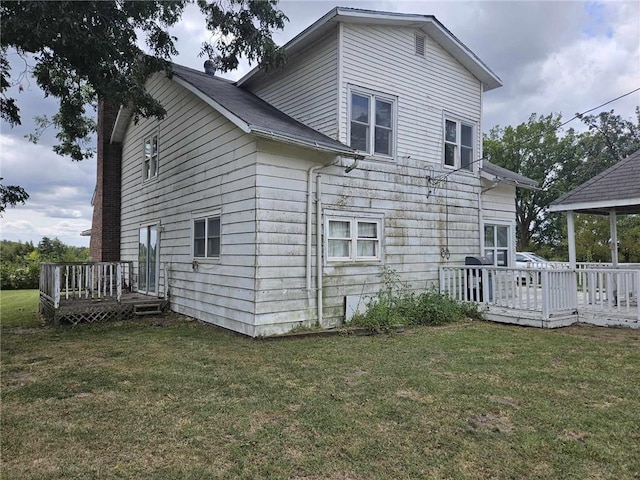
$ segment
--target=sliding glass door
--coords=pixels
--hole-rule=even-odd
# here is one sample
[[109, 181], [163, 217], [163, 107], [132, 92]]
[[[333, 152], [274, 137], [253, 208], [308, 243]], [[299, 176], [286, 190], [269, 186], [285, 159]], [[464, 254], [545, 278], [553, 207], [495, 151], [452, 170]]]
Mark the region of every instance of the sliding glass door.
[[141, 227], [139, 231], [139, 246], [138, 269], [138, 291], [147, 294], [157, 295], [158, 261], [158, 225], [151, 225], [149, 226]]

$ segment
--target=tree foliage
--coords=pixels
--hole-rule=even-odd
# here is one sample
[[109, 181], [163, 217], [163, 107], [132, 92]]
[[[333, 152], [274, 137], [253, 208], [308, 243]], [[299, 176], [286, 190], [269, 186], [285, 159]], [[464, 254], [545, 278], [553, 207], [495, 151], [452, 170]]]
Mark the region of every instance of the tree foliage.
[[39, 288], [40, 262], [80, 262], [87, 261], [89, 256], [88, 248], [64, 245], [58, 238], [43, 237], [36, 247], [32, 242], [23, 243], [4, 240], [0, 241], [0, 256], [2, 260], [0, 267], [0, 288], [5, 290], [14, 289], [28, 289]]
[[[12, 84], [12, 74], [7, 57], [9, 49], [24, 57], [30, 71], [45, 94], [60, 99], [59, 112], [48, 121], [58, 127], [56, 152], [78, 161], [94, 154], [87, 141], [96, 128], [90, 111], [99, 98], [107, 98], [132, 108], [135, 118], [154, 116], [162, 118], [166, 112], [161, 104], [146, 92], [144, 84], [150, 74], [163, 70], [170, 73], [170, 58], [178, 53], [175, 44], [177, 39], [168, 30], [179, 21], [187, 4], [194, 0], [116, 1], [58, 1], [52, 2], [30, 1], [0, 2], [0, 21], [3, 27], [0, 42], [0, 117], [12, 125], [21, 124], [20, 112], [16, 99], [8, 96], [7, 91]], [[218, 69], [225, 71], [236, 68], [241, 55], [265, 65], [275, 65], [283, 60], [271, 36], [272, 30], [283, 28], [287, 17], [276, 8], [277, 0], [220, 0], [212, 2], [197, 0], [197, 4], [205, 19], [206, 26], [218, 39], [202, 45], [202, 53], [215, 57]], [[138, 45], [139, 39], [144, 41], [148, 55]]]
[[[29, 196], [27, 192], [22, 187], [13, 185], [5, 185], [0, 183], [0, 217], [5, 210], [7, 206], [15, 206], [20, 203], [23, 204], [25, 203]], [[2, 177], [0, 177], [0, 181], [3, 181]]]
[[[571, 129], [564, 133], [560, 129], [561, 115], [540, 116], [533, 114], [528, 121], [515, 127], [493, 128], [485, 139], [484, 145], [485, 157], [494, 163], [538, 181], [541, 187], [540, 191], [517, 189], [516, 210], [517, 249], [522, 250], [533, 250], [552, 258], [561, 258], [566, 256], [566, 225], [563, 216], [546, 212], [547, 205], [562, 194], [575, 188], [634, 152], [640, 149], [640, 110], [636, 108], [636, 122], [624, 119], [610, 111], [594, 115], [577, 115], [588, 127], [587, 131], [577, 134]], [[578, 259], [585, 261], [610, 261], [609, 230], [609, 218], [583, 214], [575, 217], [576, 252]], [[625, 262], [640, 261], [640, 216], [630, 215], [618, 217], [619, 235], [619, 251]]]
[[573, 189], [636, 151], [640, 148], [640, 108], [636, 107], [636, 123], [614, 114], [614, 111], [602, 112], [598, 115], [578, 116], [588, 127], [588, 131], [580, 135], [579, 145], [581, 161]]
[[574, 169], [576, 162], [575, 154], [576, 138], [574, 131], [570, 129], [563, 138], [558, 131], [561, 120], [560, 115], [542, 115], [532, 114], [527, 122], [514, 127], [510, 126], [504, 128], [494, 127], [484, 141], [484, 156], [491, 162], [535, 180], [539, 181], [539, 190], [516, 189], [516, 230], [518, 250], [525, 251], [529, 250], [533, 241], [539, 237], [545, 222], [544, 210], [551, 201], [559, 196], [566, 187], [566, 177]]

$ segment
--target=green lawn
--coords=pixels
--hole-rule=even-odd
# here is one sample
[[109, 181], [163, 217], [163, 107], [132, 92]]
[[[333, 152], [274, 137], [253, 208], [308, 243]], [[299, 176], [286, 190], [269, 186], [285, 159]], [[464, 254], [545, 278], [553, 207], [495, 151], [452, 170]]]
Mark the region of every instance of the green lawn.
[[6, 291], [0, 291], [0, 321], [2, 326], [13, 326], [32, 327], [41, 325], [38, 316], [38, 290], [8, 290]]
[[640, 476], [640, 331], [586, 327], [574, 327], [553, 331], [476, 322], [439, 327], [423, 327], [392, 335], [320, 337], [281, 341], [252, 340], [175, 316], [59, 329], [37, 326], [39, 322], [30, 318], [19, 321], [6, 313], [7, 292], [2, 292], [1, 477], [9, 479], [132, 478], [303, 478], [307, 479], [520, 478], [631, 479]]

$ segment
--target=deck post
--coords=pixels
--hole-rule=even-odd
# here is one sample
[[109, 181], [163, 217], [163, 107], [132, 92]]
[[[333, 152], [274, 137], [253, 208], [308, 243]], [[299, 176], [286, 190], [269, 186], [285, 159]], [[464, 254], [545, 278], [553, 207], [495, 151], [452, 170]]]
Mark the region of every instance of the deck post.
[[121, 302], [122, 290], [122, 263], [118, 261], [116, 268], [116, 288], [117, 302], [119, 303]]
[[164, 299], [167, 300], [169, 296], [169, 269], [166, 263], [165, 262], [164, 269]]
[[60, 293], [61, 281], [60, 274], [61, 266], [54, 266], [54, 290], [53, 294], [54, 302], [54, 326], [58, 327], [60, 323], [59, 315], [60, 297]]
[[542, 315], [543, 321], [549, 321], [550, 315], [550, 292], [549, 271], [545, 269], [541, 271], [542, 300]]
[[53, 294], [54, 298], [54, 307], [57, 311], [58, 307], [59, 309], [60, 301], [61, 277], [60, 266], [54, 266], [54, 290]]
[[567, 222], [567, 232], [568, 240], [569, 258], [570, 268], [575, 270], [576, 266], [576, 255], [575, 240], [574, 217], [574, 212], [570, 210], [566, 212]]
[[636, 276], [635, 281], [635, 292], [634, 292], [636, 304], [637, 320], [639, 323], [640, 321], [640, 305], [639, 301], [640, 295], [640, 270], [636, 270], [635, 275]]

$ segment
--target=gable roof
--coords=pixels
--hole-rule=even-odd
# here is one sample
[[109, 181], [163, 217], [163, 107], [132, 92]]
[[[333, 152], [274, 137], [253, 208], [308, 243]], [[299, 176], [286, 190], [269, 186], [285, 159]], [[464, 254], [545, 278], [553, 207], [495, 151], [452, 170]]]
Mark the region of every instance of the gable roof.
[[[488, 91], [503, 86], [500, 78], [441, 23], [432, 15], [410, 14], [377, 11], [353, 8], [336, 7], [287, 43], [282, 47], [288, 56], [292, 56], [315, 42], [338, 23], [355, 23], [407, 27], [412, 27], [421, 30], [434, 40], [446, 51], [482, 82], [484, 91]], [[238, 85], [243, 85], [255, 76], [265, 74], [258, 65], [238, 81]]]
[[533, 189], [538, 189], [538, 182], [520, 174], [494, 164], [484, 159], [481, 169], [481, 173], [483, 177], [500, 182], [509, 183], [518, 187]]
[[634, 213], [640, 213], [640, 149], [601, 173], [550, 203], [549, 212], [573, 211], [600, 214], [608, 214], [611, 208], [615, 208], [617, 213], [629, 214]]
[[[312, 149], [352, 157], [363, 158], [354, 149], [323, 134], [309, 127], [287, 115], [250, 92], [240, 88], [233, 82], [190, 68], [172, 63], [172, 79], [177, 83], [193, 93], [246, 133], [250, 133], [268, 139]], [[131, 112], [122, 108], [118, 115], [111, 137], [112, 143], [122, 140]]]

